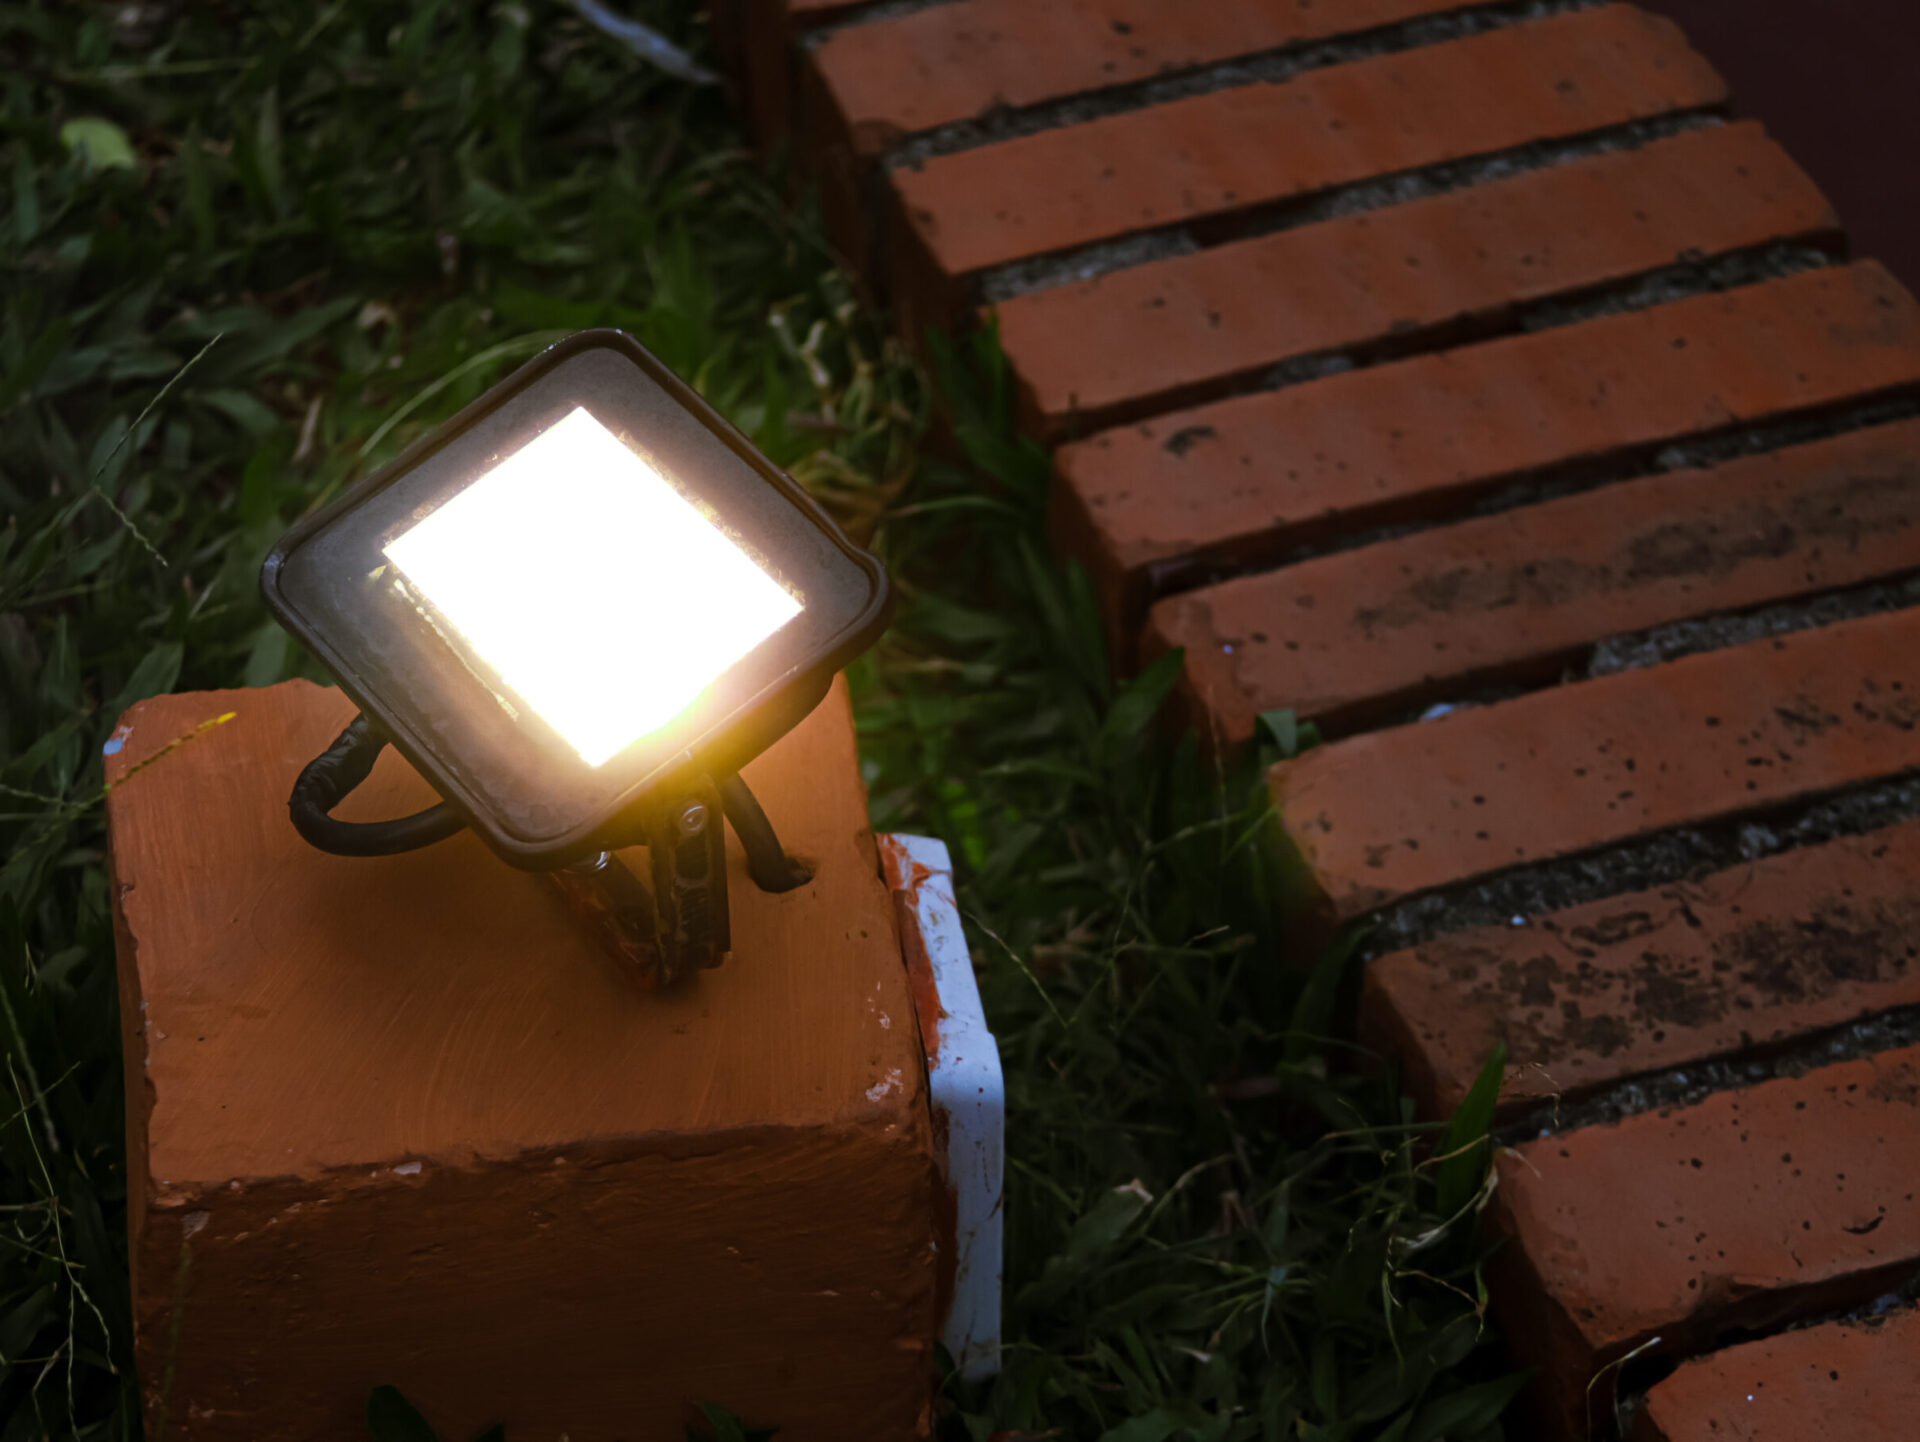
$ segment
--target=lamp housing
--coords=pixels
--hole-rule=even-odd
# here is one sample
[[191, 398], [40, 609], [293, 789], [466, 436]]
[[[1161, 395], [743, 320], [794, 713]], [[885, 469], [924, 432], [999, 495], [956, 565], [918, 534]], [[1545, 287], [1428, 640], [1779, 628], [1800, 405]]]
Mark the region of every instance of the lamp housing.
[[588, 330], [556, 343], [321, 511], [295, 525], [266, 557], [261, 586], [268, 609], [334, 676], [367, 718], [504, 861], [534, 871], [577, 865], [648, 835], [650, 808], [736, 772], [800, 721], [824, 696], [834, 673], [878, 638], [890, 610], [887, 574], [791, 479], [639, 343], [618, 330]]

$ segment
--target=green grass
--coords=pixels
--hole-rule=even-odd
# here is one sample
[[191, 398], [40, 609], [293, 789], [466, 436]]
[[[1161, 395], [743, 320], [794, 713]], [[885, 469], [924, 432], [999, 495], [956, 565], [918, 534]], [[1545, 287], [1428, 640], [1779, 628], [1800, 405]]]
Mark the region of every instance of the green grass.
[[[1471, 1222], [1486, 1164], [1484, 1107], [1437, 1139], [1409, 1125], [1389, 1076], [1361, 1071], [1336, 1032], [1343, 954], [1302, 976], [1276, 964], [1278, 874], [1252, 757], [1222, 771], [1155, 721], [1171, 672], [1112, 684], [1085, 582], [1053, 566], [1042, 536], [1046, 457], [1010, 433], [1003, 366], [987, 341], [950, 349], [937, 388], [914, 369], [833, 268], [814, 218], [749, 158], [719, 97], [648, 71], [555, 3], [191, 6], [157, 35], [115, 34], [112, 6], [0, 7], [7, 173], [0, 183], [0, 506], [0, 1047], [0, 1442], [42, 1436], [133, 1437], [138, 1431], [125, 1272], [121, 1081], [97, 757], [118, 713], [143, 695], [319, 674], [262, 614], [254, 584], [264, 550], [286, 525], [484, 389], [556, 333], [598, 323], [631, 329], [886, 555], [904, 597], [895, 631], [853, 674], [875, 824], [946, 838], [1009, 1085], [1007, 1368], [989, 1387], [946, 1382], [942, 1434], [1158, 1439], [1491, 1439], [1511, 1385], [1485, 1351]], [[639, 7], [676, 37], [699, 39], [683, 4]], [[955, 441], [936, 459], [925, 438], [936, 391]]]

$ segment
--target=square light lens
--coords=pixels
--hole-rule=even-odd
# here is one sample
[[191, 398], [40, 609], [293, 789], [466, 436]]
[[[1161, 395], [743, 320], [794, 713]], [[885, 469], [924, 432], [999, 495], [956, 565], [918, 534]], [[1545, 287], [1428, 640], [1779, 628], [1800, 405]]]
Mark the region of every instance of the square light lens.
[[798, 601], [670, 484], [655, 468], [580, 406], [385, 546], [384, 554], [487, 664], [591, 766], [598, 766], [684, 712], [714, 680], [803, 610]]

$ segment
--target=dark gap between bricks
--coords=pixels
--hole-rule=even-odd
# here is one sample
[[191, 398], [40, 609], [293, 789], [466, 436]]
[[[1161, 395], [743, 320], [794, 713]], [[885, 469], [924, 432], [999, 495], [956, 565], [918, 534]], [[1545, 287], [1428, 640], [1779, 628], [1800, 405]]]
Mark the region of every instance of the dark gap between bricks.
[[1498, 873], [1481, 880], [1402, 900], [1377, 914], [1363, 948], [1368, 958], [1425, 944], [1445, 935], [1477, 927], [1528, 925], [1530, 919], [1584, 904], [1694, 879], [1760, 859], [1872, 831], [1920, 815], [1920, 771], [1909, 771], [1783, 805], [1740, 812], [1705, 825], [1674, 828], [1618, 845]]
[[1610, 638], [1591, 648], [1586, 674], [1589, 679], [1645, 668], [1675, 659], [1920, 605], [1920, 576], [1913, 575], [1822, 592], [1814, 595], [1663, 624], [1646, 630]]
[[1315, 534], [1305, 541], [1275, 546], [1255, 540], [1237, 546], [1229, 553], [1192, 555], [1155, 562], [1147, 567], [1140, 611], [1162, 599], [1247, 575], [1275, 570], [1470, 519], [1480, 518], [1671, 471], [1702, 467], [1920, 416], [1920, 381], [1846, 401], [1700, 434], [1631, 446], [1606, 454], [1489, 481], [1439, 502], [1423, 497], [1412, 498], [1421, 512]]
[[[1743, 1344], [1829, 1325], [1873, 1325], [1894, 1313], [1908, 1309], [1920, 1301], [1920, 1272], [1862, 1305], [1806, 1313], [1776, 1326], [1756, 1328], [1731, 1327], [1719, 1334], [1708, 1351], [1723, 1351]], [[1637, 1360], [1620, 1368], [1619, 1399], [1616, 1410], [1621, 1436], [1628, 1436], [1650, 1390], [1677, 1369], [1681, 1359], [1669, 1357], [1649, 1358], [1643, 1363]]]
[[1282, 361], [1198, 379], [1145, 397], [1075, 414], [1057, 443], [1220, 400], [1277, 390], [1348, 372], [1520, 334], [1530, 334], [1782, 278], [1836, 264], [1843, 244], [1838, 234], [1785, 238], [1709, 257], [1694, 251], [1668, 265], [1622, 278], [1569, 289], [1533, 300], [1495, 304], [1427, 324], [1409, 325], [1360, 344], [1297, 355]]
[[1651, 1111], [1690, 1107], [1718, 1092], [1750, 1087], [1769, 1080], [1803, 1076], [1820, 1068], [1920, 1043], [1920, 1006], [1890, 1009], [1850, 1023], [1827, 1027], [1713, 1056], [1683, 1067], [1631, 1077], [1604, 1086], [1574, 1100], [1546, 1101], [1495, 1128], [1496, 1141], [1503, 1145], [1567, 1134], [1593, 1125], [1608, 1125]]
[[1707, 613], [1616, 636], [1484, 672], [1462, 676], [1330, 717], [1313, 718], [1329, 739], [1430, 720], [1452, 712], [1488, 706], [1567, 683], [1598, 678], [1850, 620], [1920, 606], [1920, 571], [1765, 602], [1751, 607]]
[[1159, 261], [1467, 189], [1607, 154], [1630, 152], [1670, 137], [1726, 124], [1724, 111], [1695, 109], [1609, 127], [1568, 138], [1532, 142], [1455, 161], [1375, 177], [1218, 216], [1140, 232], [1074, 250], [1027, 258], [981, 272], [970, 280], [976, 304], [991, 304]]
[[[926, 160], [1171, 102], [1253, 85], [1282, 83], [1310, 71], [1463, 39], [1577, 10], [1597, 7], [1608, 0], [1520, 0], [1516, 3], [1474, 5], [1323, 40], [1300, 42], [1118, 85], [1078, 93], [1029, 106], [1001, 108], [964, 121], [955, 121], [908, 138], [881, 158], [883, 169], [916, 168]], [[817, 44], [826, 31], [814, 31], [804, 43]], [[881, 17], [868, 13], [862, 21]]]

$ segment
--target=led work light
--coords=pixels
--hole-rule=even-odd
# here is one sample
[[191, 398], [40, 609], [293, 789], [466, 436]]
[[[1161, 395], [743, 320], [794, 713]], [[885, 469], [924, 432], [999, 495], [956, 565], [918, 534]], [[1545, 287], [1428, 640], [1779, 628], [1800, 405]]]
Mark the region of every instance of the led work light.
[[[548, 874], [618, 953], [665, 984], [723, 960], [729, 947], [723, 814], [740, 837], [755, 885], [778, 892], [807, 882], [737, 772], [817, 705], [835, 672], [879, 636], [889, 605], [884, 568], [853, 545], [806, 494], [643, 348], [619, 331], [587, 331], [552, 347], [323, 511], [295, 526], [268, 555], [261, 582], [268, 609], [330, 669], [362, 714], [298, 776], [289, 804], [294, 826], [316, 848], [347, 856], [385, 856], [431, 844], [470, 826], [508, 863]], [[392, 743], [445, 800], [413, 816], [367, 824], [330, 815]], [[650, 888], [610, 853], [633, 844], [648, 847]]]

